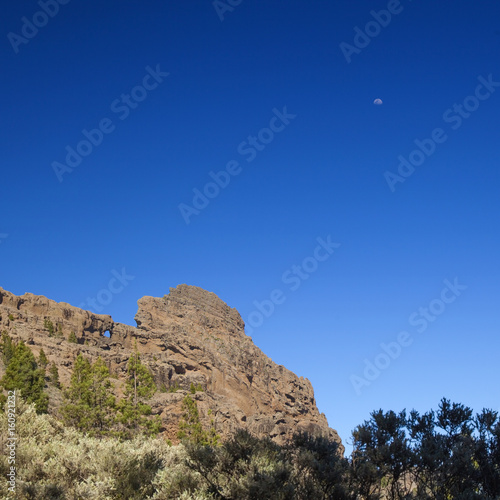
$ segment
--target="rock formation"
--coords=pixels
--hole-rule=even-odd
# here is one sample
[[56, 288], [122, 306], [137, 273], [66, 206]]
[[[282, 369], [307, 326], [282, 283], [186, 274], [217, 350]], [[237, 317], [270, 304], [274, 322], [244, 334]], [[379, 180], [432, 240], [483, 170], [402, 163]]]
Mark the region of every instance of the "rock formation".
[[[100, 315], [29, 293], [17, 296], [0, 288], [0, 330], [7, 330], [14, 339], [25, 341], [37, 355], [42, 347], [50, 362], [57, 363], [62, 384], [68, 384], [74, 360], [79, 352], [93, 361], [100, 355], [108, 364], [117, 393], [121, 391], [129, 357], [136, 343], [143, 362], [151, 369], [159, 390], [150, 402], [154, 414], [161, 415], [165, 436], [175, 442], [181, 411], [181, 404], [192, 383], [197, 387], [199, 383], [204, 390], [191, 395], [197, 402], [202, 422], [207, 426], [210, 419], [214, 419], [216, 430], [224, 438], [238, 428], [245, 428], [259, 436], [268, 436], [281, 444], [297, 431], [304, 431], [340, 442], [336, 431], [328, 427], [327, 418], [316, 408], [312, 383], [270, 360], [244, 332], [244, 323], [237, 311], [227, 305], [214, 294], [194, 286], [180, 285], [163, 298], [144, 297], [138, 301], [138, 311], [135, 317], [137, 328], [114, 322], [109, 315]], [[56, 409], [61, 399], [60, 391], [51, 391], [51, 410]], [[48, 320], [53, 323], [56, 333], [50, 337], [46, 326]], [[78, 340], [77, 344], [68, 342], [69, 332], [74, 332]], [[176, 392], [166, 392], [170, 388], [177, 388]]]

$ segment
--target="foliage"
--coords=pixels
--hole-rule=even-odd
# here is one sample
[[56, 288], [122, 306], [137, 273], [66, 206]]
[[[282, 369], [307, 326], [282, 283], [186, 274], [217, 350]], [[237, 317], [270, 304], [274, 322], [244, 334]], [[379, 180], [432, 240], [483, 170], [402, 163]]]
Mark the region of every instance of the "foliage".
[[50, 369], [49, 368], [50, 379], [51, 383], [57, 388], [60, 389], [61, 387], [59, 378], [59, 374], [57, 366], [55, 363], [52, 363]]
[[112, 393], [112, 386], [109, 375], [109, 370], [103, 360], [99, 357], [93, 365], [79, 353], [75, 361], [69, 388], [64, 392], [65, 402], [61, 408], [61, 412], [66, 423], [93, 436], [103, 436], [110, 432], [115, 422], [115, 399]]
[[113, 386], [110, 380], [110, 375], [108, 367], [100, 356], [92, 366], [91, 373], [91, 382], [90, 386], [91, 396], [90, 400], [93, 411], [93, 415], [94, 427], [100, 435], [105, 434], [114, 423], [115, 398], [112, 392]]
[[442, 399], [437, 412], [431, 411], [422, 415], [412, 410], [407, 418], [404, 411], [397, 415], [393, 412], [373, 412], [370, 420], [357, 427], [353, 433], [355, 450], [353, 454], [352, 467], [361, 498], [379, 498], [382, 493], [391, 499], [409, 498], [428, 499], [492, 499], [500, 496], [500, 423], [497, 412], [485, 409], [474, 417], [471, 408]]
[[156, 386], [152, 375], [148, 368], [142, 363], [136, 346], [133, 353], [129, 359], [127, 370], [127, 377], [125, 385], [124, 398], [119, 402], [118, 409], [120, 413], [119, 420], [129, 431], [133, 430], [137, 432], [141, 427], [144, 432], [154, 435], [158, 433], [161, 427], [161, 422], [158, 415], [149, 419], [152, 412], [151, 406], [144, 402], [153, 396], [156, 391]]
[[129, 359], [127, 370], [127, 376], [125, 392], [126, 397], [132, 398], [135, 406], [141, 398], [150, 399], [156, 391], [156, 386], [152, 374], [145, 365], [141, 361], [136, 346], [134, 352]]
[[42, 347], [39, 354], [38, 365], [43, 372], [44, 374], [47, 367], [49, 362], [43, 349]]
[[[342, 457], [337, 444], [320, 437], [298, 434], [286, 446], [280, 446], [267, 438], [258, 438], [241, 429], [218, 447], [186, 440], [178, 446], [171, 446], [163, 439], [139, 436], [125, 442], [112, 436], [94, 437], [64, 425], [49, 414], [38, 415], [34, 404], [28, 404], [19, 399], [16, 404], [16, 433], [18, 438], [16, 452], [17, 482], [18, 497], [36, 499], [63, 498], [107, 500], [121, 499], [168, 500], [249, 499], [304, 500], [390, 498], [434, 500], [498, 499], [500, 494], [500, 427], [497, 412], [485, 410], [474, 416], [469, 408], [443, 399], [437, 411], [421, 415], [416, 412], [373, 412], [369, 420], [356, 428], [355, 453], [350, 461]], [[9, 466], [6, 454], [0, 454], [0, 474], [5, 477]], [[0, 416], [0, 435], [7, 434], [7, 415], [4, 411]], [[0, 498], [8, 498], [7, 481], [0, 481]], [[407, 473], [411, 475], [414, 492], [402, 486]], [[93, 365], [80, 362], [80, 373], [92, 372]], [[397, 487], [392, 485], [397, 473], [403, 479]], [[374, 466], [365, 475], [360, 472], [365, 466]], [[372, 491], [362, 492], [368, 483], [372, 485]], [[106, 372], [100, 362], [100, 372]], [[193, 415], [196, 405], [190, 407]]]
[[170, 386], [166, 392], [170, 393], [174, 393], [181, 389], [180, 385], [176, 382], [174, 384]]
[[157, 435], [161, 428], [161, 418], [157, 415], [151, 418], [152, 412], [151, 406], [150, 406], [139, 401], [135, 406], [130, 399], [123, 398], [118, 404], [117, 408], [119, 412], [118, 416], [118, 420], [122, 425], [121, 435], [123, 438], [130, 439], [134, 433], [142, 432], [148, 435]]
[[156, 391], [156, 387], [153, 376], [149, 370], [141, 361], [136, 345], [133, 353], [128, 362], [127, 369], [127, 378], [125, 384], [124, 398], [118, 404], [117, 409], [119, 413], [118, 420], [122, 426], [122, 437], [131, 438], [131, 433], [141, 431], [147, 434], [152, 435], [158, 434], [161, 428], [161, 421], [158, 415], [151, 417], [152, 409], [145, 401], [151, 398]]
[[178, 438], [198, 445], [207, 446], [217, 446], [220, 439], [220, 436], [216, 433], [213, 418], [211, 421], [211, 426], [208, 431], [203, 429], [200, 419], [196, 402], [187, 394], [183, 401], [182, 406], [183, 413], [179, 425]]
[[291, 482], [294, 486], [295, 498], [312, 498], [320, 500], [335, 499], [341, 500], [355, 498], [353, 494], [354, 488], [350, 481], [351, 477], [348, 459], [342, 458], [338, 443], [319, 436], [312, 436], [306, 433], [297, 433], [285, 448], [287, 460], [292, 466]]
[[201, 383], [199, 383], [195, 386], [193, 382], [191, 382], [190, 387], [190, 393], [193, 394], [194, 394], [199, 391], [199, 392], [203, 392], [203, 387], [202, 389]]
[[189, 458], [188, 465], [192, 470], [198, 472], [203, 479], [203, 493], [218, 498], [247, 500], [245, 499], [271, 498], [276, 500], [293, 498], [293, 486], [290, 482], [291, 468], [287, 463], [283, 452], [280, 447], [269, 439], [258, 439], [247, 432], [240, 430], [230, 439], [217, 448], [188, 443], [187, 450]]
[[48, 397], [44, 390], [45, 383], [43, 370], [39, 369], [32, 351], [25, 345], [22, 340], [16, 345], [10, 344], [8, 349], [12, 349], [5, 373], [0, 382], [1, 386], [8, 391], [16, 389], [20, 391], [23, 399], [29, 403], [34, 403], [39, 413], [47, 412], [48, 406]]
[[117, 404], [113, 391], [114, 387], [111, 382], [109, 369], [100, 357], [92, 364], [80, 354], [75, 361], [71, 378], [70, 385], [64, 393], [64, 403], [60, 410], [65, 423], [92, 436], [102, 437], [108, 435], [114, 435], [129, 439], [139, 432], [153, 435], [158, 433], [161, 427], [161, 421], [158, 416], [150, 417], [152, 411], [151, 407], [140, 400], [152, 394], [155, 388], [151, 375], [141, 363], [138, 357], [129, 363], [129, 378], [125, 387], [125, 396]]
[[[21, 341], [16, 345], [4, 330], [0, 344], [1, 357], [6, 369], [0, 384], [5, 390], [17, 390], [17, 431], [21, 437], [17, 451], [21, 498], [149, 498], [158, 500], [171, 498], [278, 499], [423, 499], [487, 500], [500, 498], [500, 420], [496, 411], [485, 409], [475, 416], [470, 408], [442, 399], [437, 410], [422, 414], [378, 410], [353, 431], [354, 451], [350, 460], [343, 458], [336, 443], [324, 438], [298, 433], [286, 446], [279, 446], [269, 439], [261, 439], [241, 430], [221, 445], [212, 420], [209, 430], [203, 429], [196, 401], [189, 394], [184, 398], [178, 436], [183, 444], [169, 452], [167, 442], [143, 436], [139, 442], [134, 436], [139, 432], [151, 435], [159, 433], [161, 423], [158, 416], [151, 418], [152, 409], [146, 402], [156, 391], [153, 375], [142, 362], [136, 348], [129, 360], [123, 399], [116, 405], [108, 367], [100, 357], [93, 364], [79, 354], [75, 361], [70, 385], [64, 392], [64, 403], [60, 409], [65, 427], [48, 415], [35, 415], [47, 412], [48, 398], [44, 391], [44, 375], [49, 362], [42, 348], [37, 362], [31, 350]], [[51, 384], [60, 387], [57, 365], [51, 362], [49, 373]], [[6, 474], [8, 465], [5, 457], [0, 457], [0, 474]], [[0, 432], [7, 428], [5, 413], [0, 415]], [[203, 387], [191, 383], [190, 393], [194, 394]], [[0, 407], [4, 408], [5, 396], [0, 395]], [[5, 493], [3, 483], [0, 487], [0, 496]]]
[[55, 331], [53, 322], [49, 319], [47, 317], [44, 321], [44, 328], [46, 328], [49, 333], [49, 337], [51, 337], [53, 336]]
[[89, 430], [92, 426], [90, 415], [91, 407], [91, 399], [90, 388], [92, 384], [91, 377], [91, 363], [79, 353], [74, 364], [69, 387], [64, 393], [64, 403], [60, 409], [65, 424], [70, 425], [80, 430], [85, 431]]
[[0, 350], [2, 354], [2, 360], [6, 367], [7, 366], [14, 354], [15, 350], [15, 346], [12, 340], [5, 329], [2, 333], [2, 340], [0, 344]]
[[186, 443], [189, 458], [188, 465], [193, 471], [198, 472], [203, 479], [201, 492], [211, 498], [237, 499], [248, 500], [252, 499], [343, 500], [354, 500], [355, 496], [350, 490], [349, 479], [349, 462], [340, 455], [338, 444], [321, 437], [315, 437], [305, 434], [298, 434], [285, 446], [280, 446], [268, 438], [258, 438], [243, 430], [239, 430], [228, 440], [218, 447], [207, 446], [190, 442]]
[[403, 498], [402, 480], [405, 474], [412, 468], [412, 454], [405, 433], [406, 415], [404, 411], [399, 414], [390, 411], [385, 414], [380, 410], [372, 413], [371, 420], [356, 428], [353, 432], [355, 447], [353, 454], [353, 473], [360, 487], [360, 493], [367, 498], [389, 491], [390, 498]]
[[[170, 447], [163, 439], [145, 439], [141, 436], [127, 442], [109, 437], [102, 439], [88, 436], [71, 427], [66, 427], [50, 415], [37, 415], [34, 406], [19, 401], [16, 408], [17, 419], [16, 432], [19, 439], [16, 450], [17, 490], [19, 498], [43, 499], [56, 498], [93, 499], [98, 500], [147, 499], [151, 500], [201, 498], [197, 496], [188, 496], [187, 492], [196, 490], [199, 480], [185, 465], [186, 453], [183, 447]], [[0, 456], [0, 472], [4, 478], [8, 469], [7, 455], [3, 452]], [[3, 412], [0, 416], [0, 434], [5, 435], [7, 428], [7, 415]], [[7, 481], [0, 481], [0, 498], [8, 498]]]
[[71, 343], [77, 343], [77, 338], [74, 331], [71, 331], [70, 336], [69, 334], [68, 341]]

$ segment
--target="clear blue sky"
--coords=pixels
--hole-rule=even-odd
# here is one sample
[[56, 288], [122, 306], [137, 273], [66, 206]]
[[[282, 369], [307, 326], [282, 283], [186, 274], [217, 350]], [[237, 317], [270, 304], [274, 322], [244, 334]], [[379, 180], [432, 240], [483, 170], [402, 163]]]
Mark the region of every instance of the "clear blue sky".
[[[311, 380], [319, 408], [348, 443], [351, 430], [375, 409], [434, 409], [443, 395], [476, 409], [498, 408], [499, 282], [500, 5], [497, 0], [440, 2], [420, 1], [243, 1], [228, 10], [209, 1], [73, 2], [46, 4], [50, 18], [36, 1], [10, 2], [1, 15], [0, 140], [2, 163], [0, 241], [0, 285], [17, 294], [30, 292], [79, 306], [92, 297], [102, 313], [133, 326], [137, 300], [144, 295], [162, 296], [181, 282], [211, 290], [257, 326], [248, 331], [257, 345], [276, 362]], [[396, 341], [401, 331], [407, 331], [412, 345], [393, 350], [395, 360], [385, 355], [381, 345]], [[256, 305], [272, 296], [278, 302], [269, 316], [260, 321]], [[74, 168], [66, 163], [67, 147], [85, 154]], [[377, 378], [365, 378], [366, 361], [384, 366]], [[398, 173], [399, 157], [411, 157], [419, 166]], [[229, 169], [218, 180], [228, 186], [218, 189], [209, 174]], [[318, 238], [341, 245], [317, 251]], [[462, 289], [440, 294], [455, 278]], [[213, 198], [193, 201], [196, 188]], [[415, 153], [417, 139], [430, 154]], [[97, 145], [85, 143], [84, 128]], [[391, 9], [391, 17], [370, 13]], [[366, 381], [357, 392], [352, 382]]]

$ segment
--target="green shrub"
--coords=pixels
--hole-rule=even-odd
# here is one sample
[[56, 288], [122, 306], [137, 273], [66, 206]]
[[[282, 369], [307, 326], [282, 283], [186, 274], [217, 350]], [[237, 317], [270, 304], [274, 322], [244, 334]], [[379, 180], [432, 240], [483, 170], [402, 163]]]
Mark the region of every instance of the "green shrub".
[[40, 350], [38, 364], [39, 367], [45, 375], [46, 366], [47, 367], [49, 362], [43, 349], [43, 348]]
[[200, 420], [199, 413], [196, 402], [188, 394], [184, 399], [182, 405], [183, 414], [179, 424], [179, 431], [177, 437], [182, 440], [199, 445], [206, 446], [217, 446], [220, 440], [220, 436], [216, 433], [213, 420], [211, 420], [211, 426], [209, 430], [204, 430]]
[[53, 336], [55, 331], [53, 322], [49, 319], [47, 317], [44, 321], [44, 327], [49, 333], [49, 337], [51, 337]]
[[2, 333], [2, 341], [0, 344], [0, 350], [2, 354], [2, 359], [6, 367], [13, 356], [15, 351], [15, 345], [5, 329]]
[[61, 388], [59, 378], [59, 374], [57, 366], [55, 363], [52, 363], [49, 371], [50, 375], [50, 380], [53, 385], [57, 388], [59, 389]]
[[190, 388], [190, 392], [191, 394], [195, 394], [197, 392], [203, 392], [203, 388], [200, 382], [196, 386], [191, 382]]
[[0, 384], [6, 391], [20, 391], [23, 399], [30, 403], [35, 403], [39, 413], [43, 413], [47, 412], [48, 406], [48, 396], [44, 391], [45, 382], [44, 373], [39, 367], [33, 354], [29, 347], [25, 345], [21, 340], [14, 348], [12, 356], [9, 361], [4, 374], [0, 382]]
[[[34, 407], [19, 400], [16, 405], [16, 434], [19, 439], [16, 451], [17, 489], [18, 498], [43, 499], [63, 498], [101, 500], [110, 499], [155, 499], [201, 500], [205, 498], [195, 492], [201, 487], [200, 476], [185, 466], [187, 456], [183, 446], [172, 446], [162, 439], [155, 439], [139, 436], [130, 441], [123, 441], [109, 437], [102, 439], [87, 436], [73, 428], [66, 427], [50, 415], [37, 415]], [[0, 472], [4, 478], [9, 466], [6, 453], [0, 453]], [[8, 422], [6, 413], [0, 413], [0, 435], [6, 435]], [[1, 480], [0, 485], [0, 498], [8, 498], [7, 481]]]

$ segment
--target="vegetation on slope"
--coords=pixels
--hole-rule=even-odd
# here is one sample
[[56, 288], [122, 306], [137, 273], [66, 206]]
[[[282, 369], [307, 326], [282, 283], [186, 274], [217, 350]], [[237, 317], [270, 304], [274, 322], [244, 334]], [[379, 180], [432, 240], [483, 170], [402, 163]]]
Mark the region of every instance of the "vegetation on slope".
[[[69, 386], [64, 389], [64, 401], [60, 410], [61, 420], [47, 414], [47, 394], [43, 391], [48, 360], [41, 350], [38, 363], [28, 347], [22, 341], [16, 344], [4, 333], [0, 347], [2, 361], [6, 369], [0, 384], [6, 391], [15, 391], [15, 452], [16, 486], [15, 495], [10, 495], [6, 478], [11, 466], [8, 453], [0, 455], [0, 498], [41, 499], [226, 499], [230, 500], [271, 499], [323, 500], [332, 499], [410, 499], [463, 500], [500, 498], [500, 422], [497, 412], [485, 409], [475, 416], [470, 408], [443, 399], [437, 409], [421, 415], [417, 412], [376, 411], [353, 431], [354, 452], [349, 459], [341, 457], [338, 443], [299, 433], [284, 447], [266, 438], [261, 439], [240, 430], [222, 444], [214, 428], [204, 429], [200, 422], [196, 401], [187, 394], [183, 402], [183, 412], [179, 427], [180, 444], [175, 446], [157, 435], [161, 428], [160, 419], [152, 417], [147, 401], [156, 390], [152, 377], [136, 350], [129, 360], [124, 396], [117, 404], [107, 366], [100, 358], [93, 363], [79, 355], [75, 362]], [[5, 408], [0, 414], [0, 431], [3, 449], [12, 429], [12, 400], [2, 395]], [[60, 384], [55, 370], [51, 367], [49, 380], [52, 385]]]

